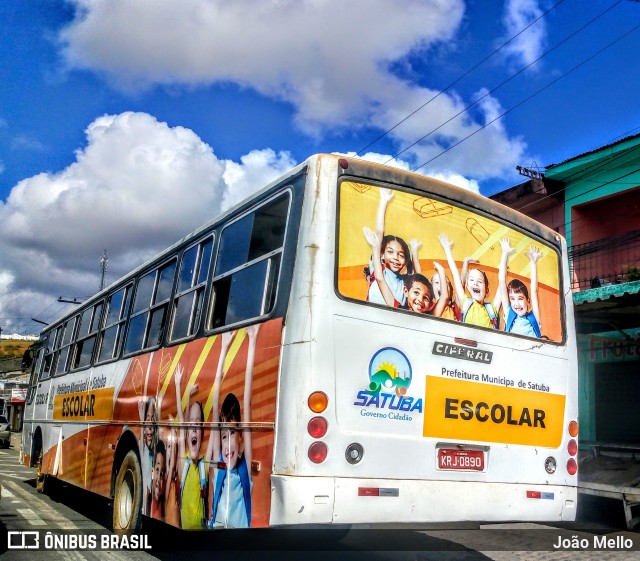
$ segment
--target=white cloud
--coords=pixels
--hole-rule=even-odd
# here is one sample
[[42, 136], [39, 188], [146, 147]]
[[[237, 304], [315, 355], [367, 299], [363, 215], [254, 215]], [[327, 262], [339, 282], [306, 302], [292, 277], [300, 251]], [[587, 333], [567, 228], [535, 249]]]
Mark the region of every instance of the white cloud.
[[145, 2], [76, 0], [77, 17], [60, 35], [65, 57], [70, 66], [100, 71], [122, 87], [144, 87], [155, 84], [233, 82], [294, 104], [301, 126], [312, 129], [318, 126], [336, 126], [347, 120], [362, 119], [371, 111], [366, 99], [376, 100], [378, 93], [373, 87], [382, 86], [385, 80], [396, 80], [387, 70], [389, 63], [405, 56], [415, 49], [451, 38], [462, 18], [464, 6], [462, 0], [355, 0], [351, 2], [336, 0], [266, 0], [257, 4], [254, 0], [156, 0], [151, 7]]
[[277, 153], [269, 148], [263, 150], [254, 150], [241, 158], [241, 163], [227, 161], [223, 178], [227, 188], [224, 200], [224, 207], [228, 208], [236, 204], [256, 191], [256, 188], [263, 187], [297, 165], [288, 152]]
[[435, 174], [433, 177], [442, 181], [444, 181], [465, 189], [478, 193], [480, 192], [478, 183], [476, 180], [470, 179], [458, 174], [453, 173], [451, 174]]
[[2, 232], [8, 242], [20, 241], [23, 248], [40, 250], [56, 256], [72, 255], [71, 260], [84, 260], [108, 240], [114, 252], [127, 254], [131, 247], [150, 249], [158, 248], [158, 239], [174, 238], [187, 232], [196, 224], [219, 212], [225, 188], [222, 178], [224, 167], [213, 154], [212, 150], [191, 131], [181, 127], [172, 128], [143, 113], [124, 113], [97, 118], [87, 129], [87, 147], [76, 154], [76, 162], [59, 173], [38, 175], [20, 182], [12, 191], [3, 209]]
[[[525, 31], [506, 47], [507, 54], [525, 64], [530, 64], [541, 56], [546, 38], [546, 27], [544, 20], [540, 20]], [[543, 13], [538, 0], [507, 0], [505, 7], [503, 22], [509, 37], [514, 36], [531, 23]]]
[[[434, 178], [469, 190], [478, 193], [480, 192], [479, 184], [477, 180], [467, 178], [460, 174], [456, 173], [425, 173], [421, 170], [417, 170], [417, 172]], [[362, 155], [361, 158], [365, 160], [410, 171], [411, 167], [407, 161], [387, 155], [371, 152]], [[355, 152], [343, 154], [350, 157], [356, 157]]]
[[[75, 0], [77, 17], [59, 34], [63, 52], [70, 68], [88, 69], [105, 75], [114, 85], [127, 89], [148, 88], [157, 85], [204, 85], [233, 83], [290, 104], [298, 127], [308, 134], [319, 137], [328, 130], [339, 131], [368, 127], [387, 130], [439, 92], [391, 73], [390, 66], [441, 42], [454, 42], [464, 14], [464, 0], [276, 0], [257, 2], [250, 0], [156, 0], [151, 8], [146, 2]], [[473, 150], [483, 149], [470, 157], [467, 143], [454, 151], [462, 156], [445, 155], [430, 172], [454, 171], [479, 178], [500, 176], [512, 163], [503, 159], [503, 146], [512, 142], [504, 128], [498, 128]], [[447, 91], [389, 135], [402, 149], [464, 108], [467, 102]], [[479, 105], [474, 117], [465, 112], [407, 152], [405, 158], [419, 160], [425, 153], [433, 155], [465, 137], [482, 123], [485, 105]], [[521, 3], [511, 2], [512, 26], [529, 13]], [[511, 154], [520, 151], [521, 141], [516, 138]], [[494, 151], [489, 143], [495, 141], [500, 144]], [[483, 162], [476, 171], [470, 163]], [[451, 167], [462, 162], [463, 169]]]
[[269, 150], [253, 151], [242, 158], [240, 163], [218, 159], [211, 148], [192, 131], [182, 127], [169, 127], [146, 113], [128, 113], [98, 117], [86, 130], [87, 146], [76, 152], [76, 161], [58, 173], [40, 174], [22, 181], [13, 188], [6, 202], [0, 204], [0, 315], [6, 325], [13, 325], [9, 318], [32, 318], [61, 296], [84, 298], [97, 291], [99, 283], [99, 260], [105, 247], [109, 254], [108, 282], [113, 281], [151, 256], [213, 218], [231, 205], [260, 188], [295, 164], [290, 155]]

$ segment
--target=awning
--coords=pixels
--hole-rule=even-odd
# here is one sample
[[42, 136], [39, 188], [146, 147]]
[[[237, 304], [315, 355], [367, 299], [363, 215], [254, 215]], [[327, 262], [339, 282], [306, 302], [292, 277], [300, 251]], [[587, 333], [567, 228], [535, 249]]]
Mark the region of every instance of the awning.
[[576, 327], [578, 334], [584, 334], [617, 331], [626, 331], [630, 329], [640, 328], [640, 280], [626, 283], [614, 284], [580, 291], [573, 294]]

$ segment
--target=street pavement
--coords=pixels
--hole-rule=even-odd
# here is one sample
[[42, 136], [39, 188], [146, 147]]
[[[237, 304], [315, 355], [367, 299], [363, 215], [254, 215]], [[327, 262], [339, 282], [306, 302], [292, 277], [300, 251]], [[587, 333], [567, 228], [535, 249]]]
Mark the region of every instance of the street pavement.
[[[59, 559], [75, 561], [147, 561], [152, 559], [197, 561], [257, 559], [323, 561], [330, 559], [352, 560], [367, 559], [411, 560], [424, 561], [433, 559], [452, 560], [549, 560], [560, 561], [576, 559], [610, 561], [640, 559], [640, 533], [624, 531], [624, 518], [611, 516], [606, 509], [615, 510], [612, 503], [593, 501], [592, 511], [576, 524], [550, 525], [523, 523], [499, 524], [464, 524], [454, 528], [390, 526], [383, 528], [365, 526], [338, 531], [240, 530], [212, 534], [179, 532], [165, 526], [151, 523], [143, 527], [143, 532], [148, 532], [153, 546], [151, 551], [38, 551], [37, 558], [44, 561]], [[19, 436], [14, 434], [11, 448], [0, 452], [0, 483], [3, 489], [0, 504], [0, 533], [18, 530], [65, 533], [109, 534], [110, 510], [106, 500], [73, 487], [59, 486], [52, 496], [38, 494], [35, 489], [35, 472], [19, 464]], [[570, 549], [572, 542], [593, 545], [595, 537], [603, 534], [609, 539], [633, 545], [622, 550], [603, 549], [586, 551]], [[5, 543], [0, 549], [0, 560], [5, 561], [33, 559], [34, 552], [7, 550]], [[560, 540], [570, 547], [558, 551], [552, 546]]]

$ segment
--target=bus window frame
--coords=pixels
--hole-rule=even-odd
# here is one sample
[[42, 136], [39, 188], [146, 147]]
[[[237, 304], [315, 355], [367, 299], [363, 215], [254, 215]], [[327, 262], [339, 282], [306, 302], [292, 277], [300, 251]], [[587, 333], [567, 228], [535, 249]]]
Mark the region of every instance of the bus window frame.
[[[539, 343], [549, 344], [561, 347], [567, 344], [568, 332], [565, 301], [563, 297], [564, 291], [564, 281], [562, 265], [562, 254], [559, 239], [550, 240], [543, 238], [535, 232], [527, 230], [509, 220], [489, 212], [485, 209], [474, 207], [458, 199], [454, 199], [430, 190], [422, 190], [410, 186], [354, 176], [344, 175], [338, 177], [337, 186], [335, 216], [335, 250], [334, 283], [334, 293], [342, 301], [353, 303], [415, 317], [424, 316], [424, 319], [440, 321], [459, 325], [463, 322], [432, 316], [428, 314], [418, 314], [412, 311], [349, 297], [344, 295], [340, 292], [338, 274], [340, 259], [340, 217], [342, 184], [346, 182], [357, 183], [379, 188], [387, 188], [396, 191], [430, 199], [451, 205], [458, 208], [504, 225], [511, 229], [552, 250], [556, 253], [558, 268], [558, 285], [559, 317], [561, 324], [562, 337], [559, 341], [543, 338], [536, 338], [509, 332], [502, 330], [464, 323], [465, 327], [482, 330], [484, 332], [496, 332], [530, 342], [535, 341]], [[492, 201], [492, 204], [499, 204]]]
[[[292, 243], [289, 239], [292, 226], [293, 209], [296, 203], [295, 190], [295, 182], [301, 177], [305, 179], [307, 174], [303, 173], [297, 176], [289, 178], [283, 185], [263, 199], [256, 201], [251, 201], [251, 205], [247, 208], [243, 209], [229, 220], [218, 225], [214, 255], [210, 268], [209, 293], [206, 303], [206, 317], [204, 331], [206, 335], [236, 329], [248, 325], [265, 321], [277, 314], [283, 280], [283, 263]], [[286, 197], [288, 203], [285, 219], [285, 230], [282, 237], [282, 245], [278, 248], [228, 270], [216, 276], [216, 270], [218, 266], [224, 230], [281, 197]], [[264, 261], [268, 264], [262, 288], [261, 313], [238, 321], [217, 326], [213, 326], [215, 306], [217, 302], [215, 285], [219, 282]], [[265, 313], [265, 296], [268, 291], [270, 287], [273, 294], [271, 308]], [[278, 273], [275, 279], [271, 278], [273, 257], [278, 257]]]
[[[212, 288], [211, 276], [214, 270], [215, 258], [217, 250], [217, 231], [209, 231], [185, 247], [179, 254], [178, 265], [176, 269], [175, 289], [171, 299], [170, 316], [166, 333], [166, 344], [171, 345], [185, 342], [196, 338], [201, 333], [203, 326], [206, 322], [208, 297]], [[196, 295], [192, 303], [188, 322], [187, 335], [180, 337], [173, 338], [178, 303], [179, 299], [192, 293]], [[196, 263], [191, 286], [181, 292], [178, 291], [181, 268], [185, 254], [193, 248], [197, 248]], [[200, 282], [192, 283], [202, 276], [201, 268], [203, 256], [202, 247], [211, 242], [210, 254], [208, 268], [204, 279]], [[194, 304], [199, 290], [201, 295], [201, 309], [198, 319], [194, 319]], [[192, 332], [188, 333], [190, 325]]]
[[[163, 261], [154, 264], [135, 276], [135, 286], [126, 322], [126, 326], [123, 344], [121, 349], [122, 357], [128, 357], [147, 352], [160, 348], [165, 341], [171, 311], [170, 306], [176, 288], [178, 255], [174, 253], [166, 257]], [[135, 304], [138, 293], [138, 287], [141, 280], [151, 273], [155, 273], [154, 283], [149, 304], [134, 313]], [[141, 347], [127, 352], [127, 342], [130, 334], [131, 320], [146, 314], [142, 336]], [[175, 266], [171, 288], [168, 297], [160, 302], [156, 301], [161, 271], [169, 267], [172, 263]], [[163, 307], [166, 306], [164, 322], [160, 327], [157, 344], [145, 346], [149, 339], [149, 332], [152, 314]]]

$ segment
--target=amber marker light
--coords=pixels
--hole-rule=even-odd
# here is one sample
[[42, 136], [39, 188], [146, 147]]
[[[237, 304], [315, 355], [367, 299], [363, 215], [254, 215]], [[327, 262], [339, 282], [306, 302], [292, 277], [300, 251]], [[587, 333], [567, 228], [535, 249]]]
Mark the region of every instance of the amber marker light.
[[571, 437], [577, 437], [578, 433], [578, 425], [577, 421], [573, 420], [569, 423], [568, 430], [568, 431]]
[[324, 412], [327, 407], [328, 403], [328, 397], [324, 392], [316, 391], [311, 394], [308, 399], [308, 405], [311, 411], [316, 413], [320, 413]]

